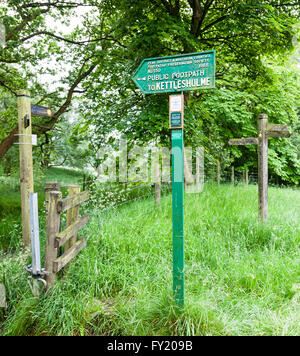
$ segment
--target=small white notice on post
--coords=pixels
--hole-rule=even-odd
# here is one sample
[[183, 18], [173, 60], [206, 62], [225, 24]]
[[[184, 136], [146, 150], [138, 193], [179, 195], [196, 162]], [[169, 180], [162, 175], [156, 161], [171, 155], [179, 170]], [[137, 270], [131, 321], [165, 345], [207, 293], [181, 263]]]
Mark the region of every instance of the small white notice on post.
[[180, 95], [172, 95], [170, 98], [170, 111], [173, 112], [181, 112], [182, 110], [182, 96]]
[[35, 146], [37, 145], [37, 135], [32, 135], [32, 145]]

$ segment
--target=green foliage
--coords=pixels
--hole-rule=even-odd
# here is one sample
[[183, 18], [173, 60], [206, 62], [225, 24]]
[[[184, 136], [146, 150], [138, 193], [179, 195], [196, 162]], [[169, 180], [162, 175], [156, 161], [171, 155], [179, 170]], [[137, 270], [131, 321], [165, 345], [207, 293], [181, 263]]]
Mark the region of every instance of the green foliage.
[[[34, 119], [34, 129], [41, 137], [39, 141], [42, 151], [38, 158], [44, 166], [65, 162], [69, 165], [81, 165], [87, 161], [94, 166], [92, 155], [99, 147], [112, 142], [114, 135], [126, 134], [131, 144], [154, 142], [165, 146], [170, 144], [170, 135], [168, 127], [168, 95], [143, 96], [135, 87], [131, 77], [141, 61], [145, 58], [215, 49], [217, 54], [216, 90], [194, 92], [186, 96], [185, 129], [185, 143], [193, 145], [203, 144], [209, 163], [221, 158], [223, 166], [228, 166], [232, 160], [236, 166], [256, 168], [255, 148], [228, 148], [228, 138], [254, 135], [257, 115], [261, 111], [268, 114], [271, 122], [288, 123], [292, 128], [297, 128], [295, 111], [299, 105], [299, 73], [288, 59], [297, 43], [299, 8], [297, 3], [252, 0], [248, 1], [170, 1], [156, 0], [152, 2], [144, 0], [88, 0], [66, 4], [58, 2], [47, 3], [33, 3], [29, 0], [6, 0], [0, 7], [0, 18], [6, 28], [7, 35], [5, 47], [0, 49], [0, 96], [5, 99], [0, 105], [0, 143], [16, 125], [15, 99], [11, 95], [23, 86], [31, 90], [34, 102], [50, 106], [59, 116], [47, 122], [39, 118]], [[299, 163], [295, 155], [297, 151], [297, 138], [292, 138], [287, 150], [282, 147], [287, 140], [277, 140], [276, 148], [272, 142], [270, 169], [282, 182], [298, 183]], [[80, 118], [73, 127], [63, 119], [57, 130], [67, 130], [69, 138], [60, 136], [56, 131], [51, 132], [59, 117], [71, 103], [75, 95], [80, 94]], [[58, 23], [63, 28], [70, 25], [74, 16], [81, 16], [81, 22], [67, 33], [51, 28], [51, 24]], [[53, 79], [52, 91], [42, 83], [41, 73]], [[88, 8], [87, 16], [80, 15], [82, 8]]]
[[[202, 22], [197, 23], [195, 2], [179, 1], [177, 7], [172, 3], [157, 1], [153, 4], [146, 1], [127, 1], [101, 1], [101, 10], [105, 14], [109, 13], [113, 20], [107, 23], [111, 28], [111, 35], [118, 39], [117, 46], [108, 46], [101, 66], [91, 76], [86, 86], [87, 92], [81, 103], [82, 120], [77, 131], [83, 139], [89, 137], [91, 146], [95, 149], [105, 144], [110, 144], [112, 131], [125, 134], [128, 140], [133, 143], [157, 142], [163, 145], [170, 145], [170, 139], [168, 125], [168, 96], [164, 94], [144, 96], [137, 91], [131, 77], [141, 61], [145, 58], [216, 49], [217, 59], [217, 85], [215, 90], [195, 92], [191, 94], [185, 109], [185, 145], [203, 145], [209, 163], [221, 158], [223, 166], [228, 166], [233, 161], [236, 166], [257, 168], [257, 156], [254, 148], [229, 148], [228, 139], [233, 137], [252, 136], [257, 134], [256, 122], [258, 113], [268, 113], [271, 122], [286, 123], [292, 126], [296, 119], [295, 113], [299, 102], [299, 73], [291, 61], [285, 62], [292, 51], [292, 38], [298, 30], [295, 26], [299, 12], [298, 5], [290, 6], [281, 1], [277, 5], [269, 1], [233, 2], [223, 1], [219, 6], [213, 2], [204, 2], [205, 14], [202, 14]], [[270, 159], [270, 173], [280, 177], [281, 181], [298, 183], [299, 165], [294, 153], [298, 150], [295, 145], [289, 145], [289, 150], [281, 150], [286, 140], [280, 140], [275, 147], [272, 143], [279, 161]]]

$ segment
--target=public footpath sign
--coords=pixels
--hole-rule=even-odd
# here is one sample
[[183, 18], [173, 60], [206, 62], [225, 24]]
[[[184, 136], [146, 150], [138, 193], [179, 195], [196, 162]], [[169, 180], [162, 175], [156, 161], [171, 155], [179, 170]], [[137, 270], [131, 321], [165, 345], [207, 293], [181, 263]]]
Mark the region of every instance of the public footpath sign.
[[184, 148], [183, 137], [184, 115], [184, 96], [182, 92], [202, 89], [215, 88], [215, 51], [208, 51], [206, 52], [187, 54], [176, 56], [153, 58], [143, 60], [132, 78], [136, 84], [144, 94], [172, 93], [169, 97], [169, 126], [171, 130], [172, 150], [172, 206], [173, 228], [173, 292], [176, 305], [182, 308], [184, 305]]
[[215, 88], [215, 51], [204, 52], [165, 57], [144, 59], [133, 76], [134, 81], [144, 94], [190, 91], [195, 90], [211, 88]]

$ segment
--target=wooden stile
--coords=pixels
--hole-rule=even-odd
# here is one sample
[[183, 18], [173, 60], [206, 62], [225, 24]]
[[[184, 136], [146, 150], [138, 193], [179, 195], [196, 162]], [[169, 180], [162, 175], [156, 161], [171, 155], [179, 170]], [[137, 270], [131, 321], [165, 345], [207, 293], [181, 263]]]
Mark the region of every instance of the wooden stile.
[[[57, 183], [46, 183], [46, 193], [47, 201], [46, 205], [47, 209], [47, 237], [45, 261], [45, 270], [49, 273], [46, 277], [47, 285], [47, 289], [55, 283], [55, 274], [57, 273], [73, 259], [86, 245], [86, 237], [76, 242], [78, 230], [82, 228], [89, 220], [88, 214], [82, 217], [78, 217], [79, 209], [79, 205], [89, 198], [89, 192], [84, 192], [80, 193], [80, 186], [69, 186], [69, 193], [71, 196], [63, 200], [61, 191], [48, 191], [52, 188], [58, 188]], [[60, 232], [60, 217], [61, 213], [67, 210], [67, 227], [64, 231]], [[59, 248], [65, 245], [65, 253], [57, 258]]]

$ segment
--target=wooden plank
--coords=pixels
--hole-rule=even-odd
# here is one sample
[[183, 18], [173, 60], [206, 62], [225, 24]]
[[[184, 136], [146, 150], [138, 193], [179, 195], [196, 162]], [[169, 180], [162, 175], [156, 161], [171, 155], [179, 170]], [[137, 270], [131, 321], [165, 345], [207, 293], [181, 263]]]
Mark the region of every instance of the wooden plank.
[[[68, 210], [67, 213], [67, 225], [65, 226], [69, 227], [71, 225], [78, 219], [79, 215], [80, 206], [78, 205], [73, 208]], [[68, 187], [68, 197], [75, 196], [75, 195], [80, 193], [81, 189], [80, 186], [76, 185], [73, 185]], [[73, 235], [74, 236], [71, 236], [69, 240], [66, 244], [65, 248], [66, 250], [70, 248], [76, 242], [77, 238], [77, 231], [75, 231]]]
[[274, 137], [276, 138], [283, 137], [287, 138], [291, 136], [291, 134], [289, 130], [287, 125], [277, 124], [268, 124], [267, 127], [267, 137]]
[[229, 141], [229, 145], [257, 145], [258, 143], [258, 139], [256, 138], [242, 138], [238, 139], [230, 139]]
[[267, 131], [266, 133], [267, 137], [280, 138], [280, 137], [287, 138], [291, 136], [291, 132], [289, 131], [280, 131], [282, 132], [276, 131]]
[[0, 284], [0, 308], [6, 308], [6, 293], [5, 286], [2, 284]]
[[59, 232], [60, 226], [60, 215], [57, 211], [57, 207], [58, 203], [61, 199], [62, 193], [58, 191], [53, 191], [49, 193], [49, 198], [47, 220], [47, 236], [45, 258], [45, 270], [50, 274], [46, 276], [47, 288], [51, 287], [55, 282], [55, 277], [53, 269], [53, 262], [57, 257], [57, 250], [55, 246], [55, 240], [56, 236]]
[[272, 131], [277, 132], [288, 131], [288, 127], [287, 125], [277, 124], [271, 124], [271, 123], [267, 125], [267, 131]]
[[79, 252], [85, 247], [87, 242], [86, 237], [84, 240], [78, 241], [68, 250], [61, 256], [54, 261], [53, 264], [53, 272], [56, 273], [57, 273], [75, 257], [76, 257]]
[[86, 191], [64, 199], [59, 202], [57, 208], [60, 213], [72, 208], [88, 200], [89, 198], [89, 193], [90, 192]]
[[70, 239], [78, 232], [78, 230], [82, 228], [88, 221], [90, 216], [86, 215], [85, 216], [78, 218], [75, 222], [68, 226], [66, 230], [56, 235], [55, 247], [58, 248], [65, 244]]

